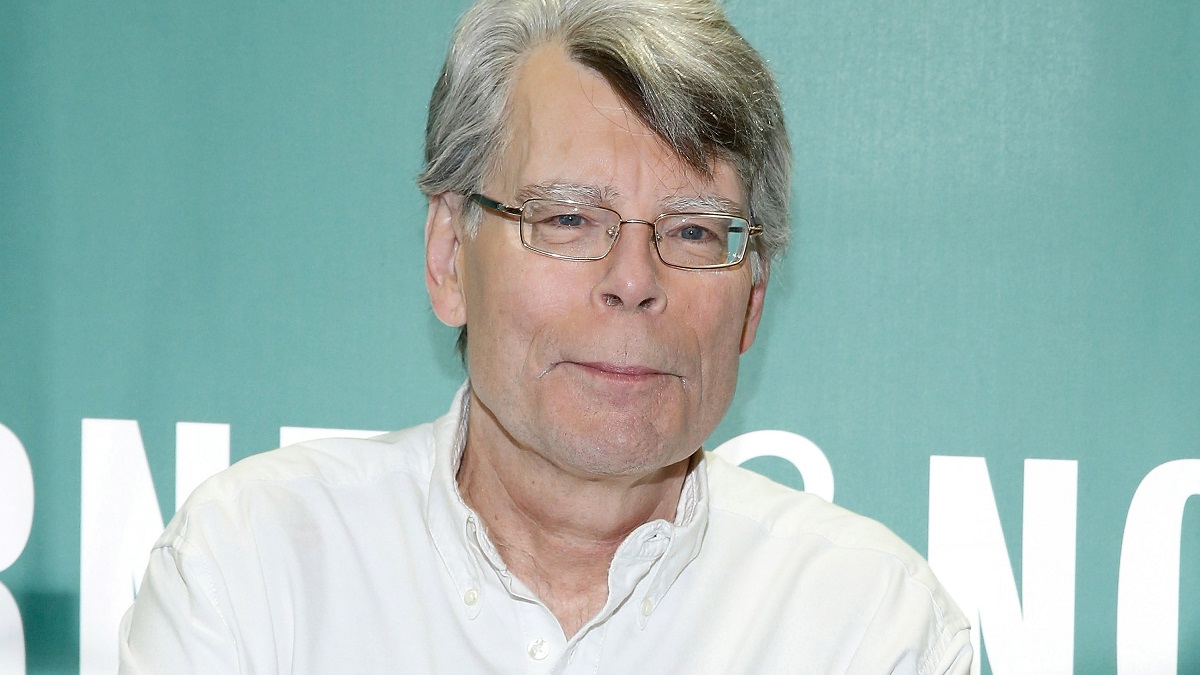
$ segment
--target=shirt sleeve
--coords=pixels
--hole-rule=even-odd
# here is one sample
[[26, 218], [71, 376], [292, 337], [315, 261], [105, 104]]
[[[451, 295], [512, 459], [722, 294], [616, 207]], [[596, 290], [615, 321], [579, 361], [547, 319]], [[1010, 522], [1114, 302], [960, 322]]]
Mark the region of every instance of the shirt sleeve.
[[970, 675], [973, 655], [969, 628], [963, 628], [953, 635], [947, 645], [942, 651], [940, 657], [929, 671], [930, 675]]
[[896, 675], [966, 675], [971, 672], [972, 654], [969, 623], [935, 579], [923, 562], [918, 560], [912, 567], [894, 567], [885, 591], [878, 601], [847, 670], [855, 675], [874, 675], [881, 672]]
[[182, 541], [179, 546], [161, 545], [153, 550], [137, 599], [122, 619], [119, 635], [120, 675], [150, 673], [241, 673], [236, 635], [217, 595], [218, 586], [205, 557]]

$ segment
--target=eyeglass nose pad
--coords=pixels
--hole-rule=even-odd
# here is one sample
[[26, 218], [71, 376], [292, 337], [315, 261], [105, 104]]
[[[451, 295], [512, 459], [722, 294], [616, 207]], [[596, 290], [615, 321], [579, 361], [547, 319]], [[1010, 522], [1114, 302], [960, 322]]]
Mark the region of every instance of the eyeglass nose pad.
[[609, 227], [606, 232], [610, 238], [615, 238], [619, 232], [620, 228], [620, 224], [616, 224]]

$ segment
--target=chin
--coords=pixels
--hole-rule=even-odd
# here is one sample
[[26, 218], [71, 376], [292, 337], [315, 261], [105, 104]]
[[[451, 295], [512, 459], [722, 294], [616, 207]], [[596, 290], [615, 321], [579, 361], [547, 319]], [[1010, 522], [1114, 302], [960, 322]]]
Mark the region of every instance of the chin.
[[590, 475], [609, 477], [632, 477], [648, 475], [691, 456], [698, 445], [688, 450], [677, 444], [668, 448], [660, 438], [646, 439], [634, 439], [625, 434], [617, 433], [598, 436], [607, 442], [596, 444], [594, 438], [587, 441], [579, 440], [572, 451], [567, 445], [568, 461], [578, 470]]

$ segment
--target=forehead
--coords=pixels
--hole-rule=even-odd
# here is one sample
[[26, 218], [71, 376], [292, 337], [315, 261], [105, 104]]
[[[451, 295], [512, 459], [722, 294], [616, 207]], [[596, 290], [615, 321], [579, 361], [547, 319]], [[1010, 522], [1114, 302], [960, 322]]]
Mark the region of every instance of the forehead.
[[507, 127], [508, 138], [487, 188], [499, 191], [509, 200], [530, 186], [555, 183], [593, 187], [605, 202], [618, 207], [621, 203], [662, 204], [697, 198], [737, 205], [742, 201], [740, 182], [731, 162], [718, 161], [713, 164], [711, 177], [702, 175], [677, 156], [671, 148], [641, 120], [601, 75], [571, 60], [558, 45], [546, 45], [533, 51], [519, 71], [511, 98]]

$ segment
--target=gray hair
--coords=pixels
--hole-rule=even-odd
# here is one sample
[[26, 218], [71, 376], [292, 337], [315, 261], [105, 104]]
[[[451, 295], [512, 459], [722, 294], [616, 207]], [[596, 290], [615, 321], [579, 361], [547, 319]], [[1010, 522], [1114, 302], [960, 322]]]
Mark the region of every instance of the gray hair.
[[[417, 185], [427, 197], [449, 191], [464, 194], [480, 191], [486, 178], [496, 169], [507, 139], [505, 126], [510, 94], [523, 61], [537, 46], [558, 43], [573, 60], [596, 71], [623, 98], [637, 116], [701, 176], [710, 176], [713, 160], [731, 161], [739, 175], [751, 215], [764, 229], [749, 256], [755, 280], [761, 279], [769, 261], [784, 252], [790, 235], [789, 218], [791, 155], [776, 85], [762, 58], [740, 35], [713, 0], [480, 0], [461, 18], [430, 101], [425, 140], [425, 166]], [[467, 220], [470, 235], [478, 225], [478, 214]]]

